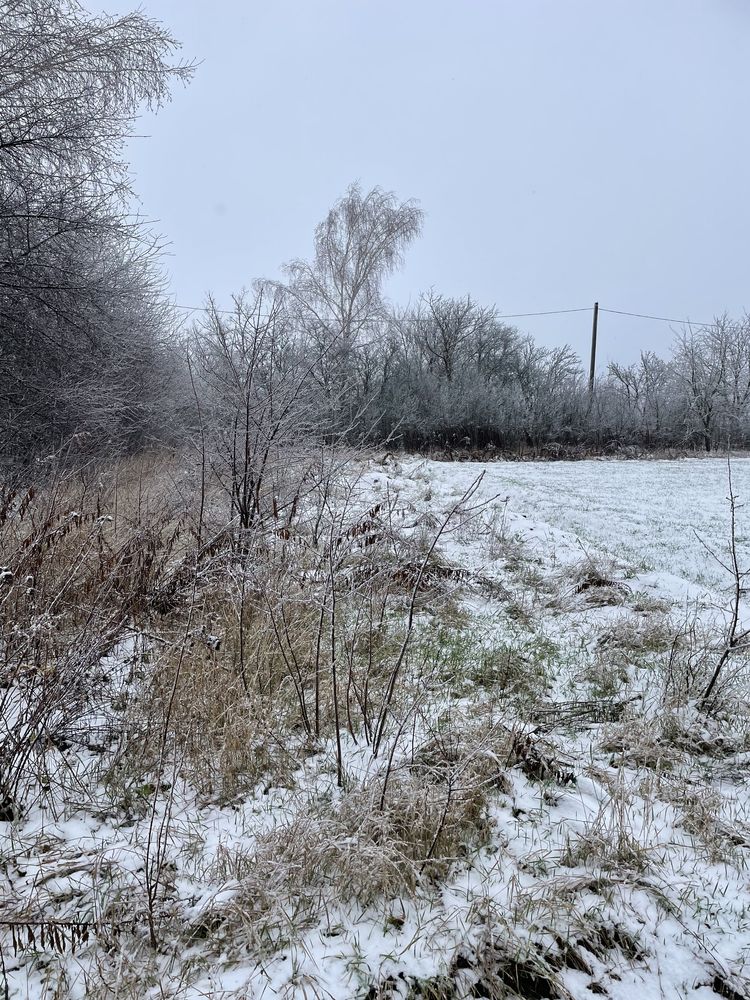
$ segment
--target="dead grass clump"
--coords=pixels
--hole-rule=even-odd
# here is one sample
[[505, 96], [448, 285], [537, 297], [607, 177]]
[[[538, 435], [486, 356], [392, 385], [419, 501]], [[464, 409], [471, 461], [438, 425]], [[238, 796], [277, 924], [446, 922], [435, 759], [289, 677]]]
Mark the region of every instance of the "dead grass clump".
[[731, 774], [732, 757], [746, 750], [748, 743], [746, 723], [743, 719], [714, 718], [695, 711], [662, 711], [655, 715], [633, 717], [624, 722], [605, 727], [600, 744], [601, 749], [611, 753], [618, 763], [636, 767], [644, 767], [657, 772], [672, 771], [680, 762], [689, 765], [697, 760], [704, 764], [708, 762], [714, 767], [718, 761]]
[[627, 829], [613, 829], [604, 824], [596, 824], [577, 837], [569, 839], [559, 863], [567, 867], [574, 868], [585, 866], [609, 872], [624, 870], [638, 872], [646, 872], [651, 864], [649, 850]]
[[579, 835], [569, 838], [560, 859], [561, 865], [571, 868], [585, 867], [606, 872], [618, 872], [625, 871], [642, 873], [650, 869], [652, 862], [652, 852], [649, 846], [637, 837], [630, 826], [621, 822], [614, 816], [607, 816], [604, 812]]
[[237, 924], [244, 930], [241, 936], [251, 950], [261, 955], [270, 954], [317, 921], [327, 908], [343, 901], [355, 899], [365, 906], [414, 891], [419, 875], [417, 867], [406, 853], [402, 852], [387, 817], [357, 815], [355, 823], [347, 822], [336, 810], [327, 811], [319, 808], [299, 813], [292, 819], [262, 837], [240, 862], [234, 858], [234, 871], [243, 875], [238, 893], [230, 903], [203, 914], [191, 933], [206, 937], [206, 927], [219, 942], [225, 935], [237, 941]]
[[608, 923], [600, 919], [586, 921], [585, 926], [577, 935], [576, 942], [578, 947], [586, 950], [596, 957], [604, 961], [608, 959], [611, 952], [619, 952], [631, 962], [643, 962], [647, 956], [647, 952], [637, 938], [622, 925], [614, 922]]
[[[179, 770], [203, 798], [225, 803], [263, 783], [279, 786], [290, 784], [292, 772], [300, 765], [296, 748], [305, 738], [294, 729], [294, 691], [275, 691], [273, 698], [265, 698], [252, 691], [248, 693], [236, 671], [226, 666], [223, 651], [212, 651], [200, 642], [182, 652], [174, 650], [155, 659], [139, 695], [129, 708], [127, 718], [134, 747], [125, 764], [136, 780], [144, 780], [156, 762], [165, 720], [168, 714], [168, 759], [177, 761]], [[142, 771], [138, 777], [137, 762], [140, 758]], [[144, 752], [143, 746], [153, 748], [151, 753]], [[173, 683], [179, 670], [178, 684]]]
[[468, 806], [467, 816], [477, 819], [484, 810], [486, 794], [494, 790], [510, 795], [512, 786], [506, 770], [514, 744], [514, 735], [507, 728], [477, 720], [468, 721], [457, 717], [452, 720], [452, 725], [442, 731], [438, 729], [412, 753], [409, 769], [422, 782], [451, 789], [453, 795], [463, 799], [464, 810]]
[[532, 560], [526, 557], [517, 565], [511, 564], [508, 568], [513, 572], [515, 581], [520, 588], [530, 592], [539, 600], [546, 599], [547, 606], [554, 606], [557, 589], [556, 582], [551, 574], [549, 574], [541, 564], [541, 560]]
[[658, 794], [678, 810], [683, 828], [701, 844], [709, 862], [715, 864], [738, 859], [738, 848], [747, 848], [750, 844], [747, 831], [741, 830], [723, 817], [726, 804], [724, 797], [717, 789], [709, 787], [695, 787], [683, 782], [659, 783]]
[[587, 685], [593, 698], [598, 699], [613, 699], [627, 696], [630, 681], [629, 660], [621, 649], [597, 649], [592, 657], [586, 659], [582, 667], [576, 675], [576, 680]]
[[[455, 983], [451, 977], [446, 975], [440, 975], [427, 978], [419, 978], [415, 977], [411, 980], [407, 1000], [456, 1000], [460, 996]], [[398, 984], [394, 983], [393, 996], [399, 996]]]
[[[475, 924], [486, 928], [475, 943], [461, 946], [449, 969], [460, 996], [515, 997], [569, 997], [569, 991], [562, 981], [567, 969], [591, 977], [585, 988], [593, 994], [607, 995], [607, 991], [597, 976], [599, 962], [610, 970], [622, 967], [622, 962], [639, 963], [648, 959], [649, 951], [623, 921], [623, 899], [606, 901], [612, 886], [621, 883], [621, 876], [556, 877], [514, 893], [514, 905], [510, 910], [485, 900], [475, 909]], [[632, 926], [640, 915], [625, 902], [625, 913], [633, 918], [629, 922]]]
[[423, 875], [432, 878], [444, 877], [454, 861], [465, 857], [470, 850], [487, 841], [489, 830], [486, 809], [487, 792], [476, 776], [449, 765], [449, 770], [437, 773], [432, 769], [429, 780], [423, 770], [419, 773], [401, 771], [391, 774], [384, 799], [382, 782], [378, 781], [344, 798], [338, 815], [360, 844], [374, 845], [387, 854], [392, 854], [392, 864], [401, 862], [405, 889], [413, 891]]
[[517, 534], [511, 533], [508, 522], [507, 509], [507, 500], [499, 504], [492, 505], [484, 519], [485, 523], [484, 527], [485, 545], [488, 557], [492, 560], [505, 560], [510, 563], [518, 564], [522, 561], [524, 547], [521, 539]]
[[496, 997], [513, 996], [529, 1000], [544, 1000], [561, 996], [560, 987], [553, 968], [540, 951], [528, 946], [521, 951], [509, 951], [506, 944], [493, 940], [485, 945], [481, 952], [481, 957], [476, 967], [478, 978], [474, 995]]
[[497, 923], [493, 922], [471, 948], [462, 947], [452, 962], [451, 972], [456, 982], [461, 981], [462, 988], [458, 995], [489, 997], [498, 999], [512, 997], [528, 1000], [545, 1000], [569, 995], [560, 980], [560, 973], [567, 968], [592, 975], [589, 964], [576, 946], [570, 941], [545, 929], [530, 939], [519, 934], [517, 929], [503, 920]]
[[583, 595], [585, 604], [591, 607], [596, 607], [623, 604], [630, 592], [629, 587], [621, 582], [594, 574], [588, 574], [576, 584], [575, 595]]
[[664, 738], [663, 728], [659, 720], [640, 716], [605, 727], [600, 743], [601, 749], [614, 755], [618, 763], [636, 767], [643, 767], [655, 770], [670, 770], [675, 764], [679, 757], [676, 747]]
[[629, 603], [630, 608], [636, 612], [657, 616], [667, 616], [672, 610], [672, 606], [669, 601], [663, 598], [655, 597], [643, 591], [635, 590], [632, 593]]
[[707, 757], [717, 759], [729, 758], [747, 747], [748, 737], [741, 729], [736, 718], [718, 718], [691, 711], [664, 713], [661, 720], [661, 731], [663, 740], [691, 757]]
[[243, 858], [233, 857], [229, 871], [224, 858], [220, 872], [207, 873], [223, 880], [229, 875], [241, 883], [236, 897], [218, 913], [202, 915], [201, 926], [222, 937], [221, 927], [241, 923], [250, 941], [263, 952], [274, 951], [288, 936], [292, 922], [295, 934], [316, 921], [327, 907], [353, 899], [364, 908], [415, 893], [424, 882], [444, 878], [453, 863], [473, 848], [487, 842], [490, 833], [486, 812], [486, 783], [466, 771], [458, 777], [453, 752], [446, 753], [445, 769], [435, 762], [390, 772], [385, 790], [381, 775], [345, 791], [333, 801], [319, 798], [267, 833], [261, 835]]
[[603, 648], [622, 651], [630, 657], [640, 658], [644, 654], [663, 653], [673, 645], [677, 631], [673, 623], [665, 614], [641, 616], [624, 615], [607, 627], [598, 637], [597, 645]]
[[31, 788], [40, 748], [99, 747], [113, 734], [102, 737], [102, 715], [121, 682], [122, 646], [149, 600], [152, 589], [180, 544], [181, 524], [169, 522], [166, 512], [152, 511], [153, 521], [132, 523], [126, 523], [122, 495], [117, 508], [112, 491], [82, 476], [68, 481], [61, 479], [38, 489], [31, 487], [21, 495], [5, 490], [1, 501], [0, 546], [5, 564], [0, 602], [0, 678], [0, 791], [14, 799], [24, 783]]
[[553, 910], [532, 919], [527, 911], [512, 916], [489, 905], [476, 915], [485, 929], [476, 941], [462, 945], [450, 965], [449, 975], [457, 996], [474, 996], [539, 1000], [571, 996], [564, 980], [566, 972], [571, 971], [589, 977], [585, 987], [592, 994], [606, 995], [608, 991], [596, 977], [595, 970], [599, 962], [609, 966], [646, 961], [648, 953], [635, 936], [620, 923], [608, 920], [603, 914], [593, 914], [589, 906], [583, 906], [581, 900], [567, 900], [561, 909], [559, 898], [551, 899]]
[[614, 778], [609, 770], [598, 774], [605, 793], [600, 802], [598, 810], [586, 824], [582, 831], [568, 836], [560, 862], [567, 867], [583, 866], [606, 872], [626, 871], [640, 873], [649, 870], [654, 862], [660, 860], [652, 803], [640, 796], [640, 789], [627, 784], [622, 770]]
[[547, 606], [563, 610], [571, 610], [581, 607], [597, 607], [623, 605], [631, 593], [630, 587], [617, 578], [618, 570], [613, 561], [596, 561], [587, 556], [583, 561], [567, 567], [557, 580], [550, 577], [555, 594]]

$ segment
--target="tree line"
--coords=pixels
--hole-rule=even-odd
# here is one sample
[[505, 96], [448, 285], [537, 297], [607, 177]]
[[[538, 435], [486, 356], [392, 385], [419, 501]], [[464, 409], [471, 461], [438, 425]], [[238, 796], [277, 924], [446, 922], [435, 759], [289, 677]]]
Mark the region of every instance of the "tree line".
[[90, 15], [74, 0], [0, 0], [0, 439], [3, 458], [19, 460], [89, 439], [92, 445], [136, 448], [164, 432], [157, 415], [170, 366], [165, 361], [170, 323], [160, 259], [160, 241], [134, 212], [124, 147], [139, 109], [145, 104], [155, 108], [167, 101], [172, 83], [190, 78], [191, 67], [172, 61], [177, 43], [162, 26], [138, 13], [116, 18]]
[[[484, 449], [520, 454], [550, 454], [565, 447], [614, 451], [624, 448], [705, 450], [750, 446], [750, 315], [737, 320], [722, 315], [711, 325], [678, 331], [665, 358], [646, 350], [633, 365], [610, 364], [590, 388], [581, 360], [569, 346], [547, 347], [505, 321], [495, 306], [480, 305], [471, 296], [449, 297], [430, 289], [406, 310], [393, 307], [382, 295], [383, 283], [419, 233], [423, 216], [417, 206], [377, 189], [365, 193], [355, 185], [339, 200], [316, 231], [313, 262], [294, 261], [286, 270], [287, 282], [260, 282], [236, 298], [234, 313], [221, 313], [212, 302], [192, 330], [191, 347], [203, 387], [215, 386], [217, 367], [221, 368], [222, 406], [227, 404], [228, 385], [233, 384], [234, 403], [243, 414], [264, 413], [262, 402], [277, 398], [281, 386], [295, 398], [289, 405], [290, 434], [296, 425], [321, 438], [391, 442], [407, 449]], [[236, 426], [226, 413], [218, 424]]]
[[221, 310], [212, 299], [189, 329], [180, 323], [165, 294], [159, 239], [132, 210], [132, 192], [123, 150], [140, 107], [163, 105], [175, 83], [189, 80], [193, 67], [175, 61], [177, 43], [163, 27], [139, 13], [117, 18], [90, 15], [73, 0], [0, 0], [0, 458], [6, 465], [74, 452], [101, 454], [201, 441], [216, 474], [226, 480], [237, 514], [250, 523], [264, 470], [274, 454], [298, 441], [378, 443], [418, 450], [466, 448], [534, 455], [567, 448], [602, 450], [750, 446], [750, 318], [718, 317], [712, 325], [678, 331], [666, 357], [645, 351], [634, 365], [611, 364], [589, 391], [581, 360], [570, 347], [546, 347], [504, 320], [495, 306], [429, 289], [409, 308], [393, 306], [383, 287], [422, 230], [423, 214], [417, 204], [379, 189], [350, 188], [315, 229], [313, 257], [288, 263], [282, 281], [259, 281], [237, 295], [230, 310]]

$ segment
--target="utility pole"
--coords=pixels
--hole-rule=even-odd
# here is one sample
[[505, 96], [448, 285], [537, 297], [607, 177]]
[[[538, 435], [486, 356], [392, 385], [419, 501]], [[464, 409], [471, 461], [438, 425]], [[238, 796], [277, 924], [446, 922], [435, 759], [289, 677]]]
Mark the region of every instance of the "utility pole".
[[598, 321], [599, 307], [599, 303], [595, 301], [593, 312], [592, 338], [591, 345], [590, 371], [589, 376], [589, 395], [593, 398], [595, 375], [596, 353]]

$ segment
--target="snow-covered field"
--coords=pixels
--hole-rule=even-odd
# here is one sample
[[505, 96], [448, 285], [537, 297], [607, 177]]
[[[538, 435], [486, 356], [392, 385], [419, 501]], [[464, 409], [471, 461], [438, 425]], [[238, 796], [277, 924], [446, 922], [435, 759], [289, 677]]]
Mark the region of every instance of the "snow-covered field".
[[[668, 573], [706, 588], [725, 587], [729, 582], [726, 572], [711, 559], [696, 540], [696, 535], [725, 559], [729, 535], [728, 472], [726, 459], [698, 459], [641, 461], [595, 460], [564, 462], [492, 463], [487, 464], [426, 462], [418, 464], [442, 489], [458, 491], [482, 470], [485, 474], [484, 493], [494, 492], [510, 498], [511, 508], [531, 519], [538, 520], [577, 536], [584, 546], [614, 554], [637, 568]], [[750, 503], [750, 457], [732, 459], [733, 490], [740, 503]], [[739, 517], [738, 547], [745, 565], [750, 565], [750, 506]]]
[[[343, 737], [344, 788], [336, 786], [335, 740], [305, 748], [291, 741], [283, 781], [272, 768], [251, 792], [229, 803], [209, 801], [177, 774], [151, 810], [155, 788], [139, 787], [127, 804], [113, 804], [112, 789], [83, 789], [92, 754], [49, 749], [48, 773], [79, 773], [62, 798], [47, 794], [15, 821], [0, 824], [5, 893], [0, 914], [19, 920], [15, 950], [6, 936], [1, 971], [9, 997], [213, 997], [454, 998], [475, 996], [740, 999], [750, 994], [750, 789], [750, 743], [740, 662], [716, 719], [697, 714], [694, 701], [723, 644], [713, 604], [726, 604], [726, 572], [712, 562], [695, 536], [723, 556], [728, 535], [726, 464], [721, 461], [452, 464], [411, 459], [368, 463], [357, 483], [362, 507], [381, 501], [403, 533], [430, 533], [482, 472], [478, 493], [453, 516], [434, 553], [436, 587], [418, 612], [415, 650], [386, 751], [376, 758], [360, 732]], [[27, 941], [24, 921], [42, 916], [102, 923], [101, 932], [76, 948]], [[155, 848], [154, 829], [165, 829], [158, 904], [169, 935], [154, 953], [145, 942], [144, 887]], [[407, 856], [410, 835], [426, 813], [434, 819], [421, 854]], [[432, 868], [443, 822], [456, 822], [454, 850]], [[750, 459], [733, 462], [734, 487], [741, 500], [750, 494]], [[750, 566], [750, 544], [740, 511], [739, 554]], [[105, 928], [118, 917], [134, 925], [118, 936]]]

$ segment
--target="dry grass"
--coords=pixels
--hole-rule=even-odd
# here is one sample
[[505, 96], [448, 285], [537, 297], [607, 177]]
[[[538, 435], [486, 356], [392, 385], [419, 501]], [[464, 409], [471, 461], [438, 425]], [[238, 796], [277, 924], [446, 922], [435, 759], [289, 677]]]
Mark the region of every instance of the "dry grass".
[[382, 780], [374, 779], [345, 792], [336, 802], [315, 801], [258, 838], [247, 852], [221, 858], [210, 876], [221, 881], [229, 877], [240, 882], [236, 899], [204, 915], [190, 934], [200, 934], [208, 927], [218, 943], [237, 938], [236, 925], [263, 955], [278, 949], [281, 940], [295, 937], [329, 910], [353, 900], [363, 907], [387, 908], [390, 902], [429, 888], [435, 879], [443, 879], [451, 865], [487, 839], [488, 829], [484, 815], [485, 797], [480, 787], [453, 789], [402, 772], [391, 776], [386, 802], [381, 804]]
[[636, 615], [624, 614], [600, 633], [596, 643], [603, 649], [620, 651], [637, 660], [654, 653], [662, 653], [670, 649], [679, 630], [672, 619], [668, 615], [661, 613], [641, 613]]
[[[268, 516], [253, 532], [240, 533], [221, 525], [218, 497], [205, 495], [201, 526], [196, 523], [199, 498], [176, 464], [154, 458], [98, 471], [96, 477], [55, 481], [43, 490], [1, 496], [0, 537], [5, 555], [0, 611], [3, 627], [1, 675], [14, 698], [22, 688], [25, 715], [6, 739], [29, 745], [43, 728], [45, 738], [65, 742], [90, 710], [100, 663], [130, 635], [144, 644], [137, 671], [120, 682], [121, 727], [134, 781], [143, 782], [160, 754], [159, 741], [166, 733], [186, 775], [203, 791], [225, 800], [254, 785], [281, 756], [275, 750], [298, 731], [319, 741], [346, 729], [371, 735], [384, 706], [395, 665], [404, 654], [403, 601], [419, 606], [448, 598], [458, 572], [431, 555], [427, 523], [413, 537], [394, 527], [393, 502], [366, 507], [343, 475], [297, 495], [282, 518], [270, 504]], [[2, 794], [14, 797], [21, 777], [30, 774], [25, 757], [9, 764], [6, 755]]]
[[610, 873], [642, 873], [648, 871], [663, 853], [663, 846], [659, 842], [659, 832], [656, 828], [648, 799], [641, 799], [636, 790], [628, 785], [621, 771], [615, 778], [602, 774], [605, 785], [609, 784], [609, 794], [603, 799], [599, 811], [586, 825], [583, 831], [568, 838], [560, 863], [569, 868], [584, 867]]
[[[531, 558], [507, 532], [501, 508], [493, 522], [467, 516], [457, 534], [468, 543], [483, 541], [516, 592], [487, 623], [461, 605], [461, 595], [479, 581], [432, 547], [441, 518], [398, 507], [391, 497], [377, 505], [344, 474], [304, 488], [280, 471], [278, 486], [289, 502], [280, 516], [271, 501], [253, 530], [226, 525], [221, 496], [207, 491], [199, 532], [195, 486], [176, 464], [158, 460], [101, 471], [94, 482], [65, 481], [1, 500], [0, 541], [8, 569], [0, 588], [0, 707], [21, 706], [20, 720], [0, 732], [1, 794], [23, 809], [56, 779], [38, 744], [87, 748], [97, 755], [90, 782], [101, 791], [98, 815], [147, 830], [142, 867], [100, 910], [115, 922], [140, 921], [109, 944], [122, 963], [115, 969], [104, 948], [88, 985], [90, 996], [137, 996], [139, 985], [158, 985], [168, 962], [145, 943], [145, 924], [156, 915], [159, 937], [215, 955], [267, 957], [295, 944], [312, 924], [334, 922], [342, 907], [388, 919], [400, 902], [435, 899], [459, 866], [478, 865], [484, 847], [501, 844], [498, 857], [529, 875], [535, 863], [550, 870], [549, 926], [526, 942], [512, 928], [543, 920], [520, 896], [497, 922], [503, 939], [486, 923], [465, 968], [486, 995], [557, 995], [564, 970], [589, 968], [581, 949], [554, 938], [565, 918], [585, 935], [590, 954], [627, 945], [605, 920], [587, 925], [561, 888], [560, 865], [588, 870], [566, 876], [588, 886], [619, 878], [635, 883], [663, 860], [660, 831], [649, 809], [665, 802], [710, 862], [734, 862], [745, 848], [742, 817], [718, 815], [725, 804], [710, 790], [687, 791], [681, 770], [706, 760], [726, 767], [748, 745], [741, 713], [697, 720], [690, 706], [712, 660], [706, 637], [677, 629], [662, 607], [630, 593], [616, 566], [589, 560], [559, 572]], [[595, 725], [617, 717], [592, 737], [592, 751], [620, 769], [615, 780], [599, 757], [601, 808], [568, 843], [519, 861], [510, 838], [497, 837], [493, 806], [515, 791], [507, 769], [518, 766], [546, 811], [569, 793], [586, 767], [569, 731], [555, 743], [543, 735], [555, 713]], [[186, 925], [177, 918], [178, 870], [169, 852], [171, 813], [178, 786], [197, 805], [248, 823], [212, 853], [199, 833], [183, 839], [179, 861], [209, 887], [232, 886]], [[540, 608], [573, 614], [614, 605], [596, 649], [545, 635]], [[404, 980], [415, 996], [451, 997], [462, 977], [456, 965], [427, 981]], [[555, 702], [569, 682], [583, 681], [602, 704], [570, 703]], [[377, 996], [396, 989], [385, 976]], [[536, 823], [522, 807], [519, 825]], [[526, 727], [534, 711], [541, 733]], [[373, 755], [380, 722], [384, 737]]]
[[293, 797], [285, 814], [270, 830], [219, 854], [213, 867], [202, 875], [213, 884], [231, 883], [239, 887], [233, 899], [205, 910], [188, 935], [210, 937], [217, 949], [239, 939], [250, 941], [260, 954], [270, 954], [349, 901], [387, 915], [392, 901], [430, 892], [443, 883], [452, 869], [490, 841], [492, 834], [487, 808], [490, 798], [511, 790], [503, 767], [509, 750], [510, 733], [488, 720], [456, 717], [425, 739], [395, 767], [386, 761], [363, 778], [348, 777], [342, 790], [318, 791], [308, 799]]
[[140, 469], [140, 479], [126, 466], [122, 481], [106, 483], [107, 475], [58, 476], [49, 483], [17, 492], [6, 490], [0, 496], [0, 547], [5, 565], [0, 600], [0, 706], [5, 724], [0, 732], [0, 789], [11, 799], [28, 797], [33, 780], [35, 751], [49, 743], [57, 747], [98, 745], [113, 734], [91, 731], [88, 719], [106, 704], [122, 680], [109, 654], [121, 655], [123, 641], [148, 618], [150, 607], [162, 581], [185, 550], [187, 528], [180, 505], [164, 493], [163, 482], [152, 483], [153, 493], [147, 490], [144, 481], [154, 470]]

